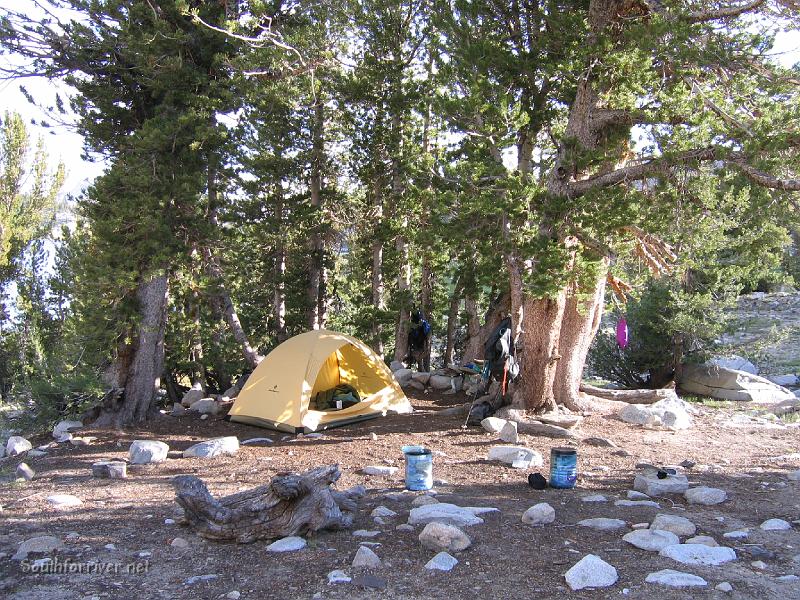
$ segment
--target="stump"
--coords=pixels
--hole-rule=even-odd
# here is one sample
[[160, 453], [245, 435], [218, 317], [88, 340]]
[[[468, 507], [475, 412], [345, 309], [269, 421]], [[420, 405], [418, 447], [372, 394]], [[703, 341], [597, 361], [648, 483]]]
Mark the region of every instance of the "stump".
[[192, 476], [178, 476], [172, 481], [176, 491], [176, 501], [183, 509], [186, 523], [202, 538], [247, 543], [258, 540], [278, 538], [309, 533], [324, 529], [347, 529], [352, 526], [357, 498], [364, 494], [362, 490], [339, 492], [329, 487], [341, 477], [338, 465], [329, 465], [310, 470], [301, 474], [287, 473], [279, 474], [268, 484], [218, 499], [213, 498], [202, 479]]
[[100, 478], [120, 479], [127, 478], [127, 463], [119, 461], [101, 461], [92, 464], [92, 472], [93, 476]]

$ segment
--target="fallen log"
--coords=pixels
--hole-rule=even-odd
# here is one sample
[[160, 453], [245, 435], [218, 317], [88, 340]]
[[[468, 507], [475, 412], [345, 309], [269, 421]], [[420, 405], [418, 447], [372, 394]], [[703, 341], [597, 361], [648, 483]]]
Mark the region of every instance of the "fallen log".
[[661, 389], [651, 389], [623, 390], [600, 388], [586, 384], [581, 384], [580, 391], [593, 396], [599, 397], [604, 399], [624, 402], [632, 404], [652, 404], [661, 400], [670, 399], [677, 399], [677, 395], [674, 389], [669, 388]]
[[347, 529], [351, 527], [356, 509], [356, 499], [364, 493], [360, 490], [341, 492], [329, 488], [341, 475], [337, 464], [315, 468], [301, 474], [289, 473], [279, 474], [268, 484], [218, 499], [213, 498], [202, 479], [192, 476], [177, 476], [172, 483], [176, 490], [176, 501], [183, 509], [186, 522], [199, 536], [208, 539], [246, 543], [258, 540], [280, 538], [295, 535], [302, 535], [324, 529]]

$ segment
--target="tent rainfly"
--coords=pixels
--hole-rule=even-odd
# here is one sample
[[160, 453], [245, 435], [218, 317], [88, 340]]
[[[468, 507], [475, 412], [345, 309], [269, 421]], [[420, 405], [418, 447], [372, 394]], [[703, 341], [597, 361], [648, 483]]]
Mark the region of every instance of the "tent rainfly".
[[[267, 355], [256, 368], [237, 397], [229, 413], [230, 420], [295, 433], [308, 433], [385, 415], [389, 412], [406, 413], [413, 411], [410, 403], [385, 363], [364, 343], [348, 335], [325, 330], [314, 330], [296, 336], [284, 342]], [[342, 409], [315, 410], [313, 402], [318, 393], [334, 388], [341, 384], [349, 384], [358, 391], [360, 402]]]

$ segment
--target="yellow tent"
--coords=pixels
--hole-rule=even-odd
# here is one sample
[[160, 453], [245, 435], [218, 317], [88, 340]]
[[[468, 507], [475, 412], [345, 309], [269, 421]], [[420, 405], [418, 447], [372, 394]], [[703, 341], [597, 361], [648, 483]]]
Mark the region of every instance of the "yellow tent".
[[[368, 346], [353, 337], [326, 330], [315, 330], [298, 335], [281, 344], [262, 360], [247, 381], [229, 413], [229, 420], [291, 432], [311, 432], [384, 415], [388, 412], [405, 413], [413, 411], [411, 405], [387, 366]], [[358, 391], [361, 401], [351, 407], [335, 410], [314, 410], [312, 403], [318, 393], [331, 389], [342, 383], [351, 385]]]

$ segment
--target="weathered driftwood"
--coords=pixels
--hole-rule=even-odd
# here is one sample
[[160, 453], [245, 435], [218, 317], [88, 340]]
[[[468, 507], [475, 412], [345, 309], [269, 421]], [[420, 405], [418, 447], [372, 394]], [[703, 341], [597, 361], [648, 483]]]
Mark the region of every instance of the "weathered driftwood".
[[209, 539], [234, 541], [241, 543], [304, 534], [324, 529], [344, 529], [351, 528], [356, 508], [356, 498], [364, 493], [358, 490], [343, 492], [335, 491], [329, 487], [341, 477], [338, 465], [328, 465], [297, 474], [290, 473], [276, 475], [269, 484], [218, 499], [213, 498], [203, 481], [193, 476], [178, 476], [172, 481], [176, 491], [176, 501], [183, 509], [186, 522], [199, 536]]
[[580, 391], [590, 395], [610, 400], [620, 401], [633, 404], [652, 404], [661, 400], [678, 398], [674, 389], [660, 389], [620, 390], [615, 390], [595, 387], [587, 384], [580, 385]]

